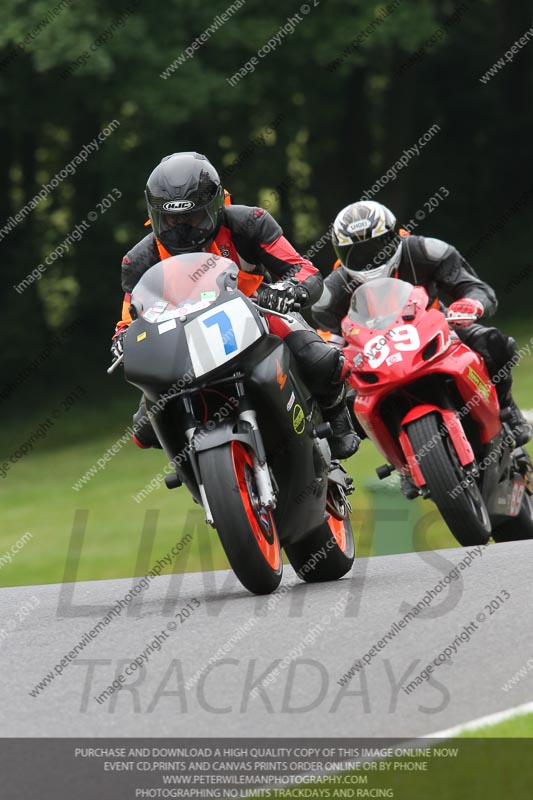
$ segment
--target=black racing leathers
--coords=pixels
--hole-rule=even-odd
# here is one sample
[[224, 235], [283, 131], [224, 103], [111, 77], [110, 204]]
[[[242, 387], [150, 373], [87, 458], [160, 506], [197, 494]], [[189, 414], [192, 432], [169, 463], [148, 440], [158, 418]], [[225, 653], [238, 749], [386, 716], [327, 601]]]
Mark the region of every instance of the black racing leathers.
[[[444, 295], [453, 301], [465, 298], [471, 298], [480, 301], [484, 309], [483, 319], [491, 316], [497, 311], [497, 298], [492, 288], [480, 278], [456, 248], [439, 239], [411, 235], [402, 237], [402, 250], [399, 264], [395, 277], [426, 288], [430, 304]], [[513, 339], [494, 327], [473, 324], [465, 328], [460, 328], [455, 331], [461, 339], [484, 358], [491, 377], [502, 370], [506, 370], [506, 378], [497, 382], [498, 394], [502, 403], [510, 397], [511, 379], [511, 368], [516, 346]], [[359, 283], [345, 267], [341, 266], [325, 278], [323, 295], [312, 309], [313, 319], [319, 328], [341, 336], [341, 321], [348, 311], [352, 295]]]
[[[479, 300], [484, 308], [484, 317], [488, 317], [495, 313], [497, 306], [497, 300], [494, 292], [490, 286], [482, 281], [466, 261], [454, 247], [440, 240], [418, 236], [402, 237], [402, 253], [396, 277], [416, 285], [421, 285], [428, 291], [430, 303], [444, 294], [454, 301], [466, 297]], [[353, 293], [359, 284], [350, 271], [340, 266], [325, 279], [323, 297], [313, 306], [312, 315], [318, 327], [341, 335], [341, 321], [347, 314]]]

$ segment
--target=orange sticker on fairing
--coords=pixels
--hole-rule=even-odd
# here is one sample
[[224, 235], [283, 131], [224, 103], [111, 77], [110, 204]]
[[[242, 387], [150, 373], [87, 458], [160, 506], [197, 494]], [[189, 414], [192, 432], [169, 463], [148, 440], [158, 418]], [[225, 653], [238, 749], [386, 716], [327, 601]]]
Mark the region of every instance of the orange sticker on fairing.
[[277, 359], [276, 361], [277, 369], [277, 381], [281, 391], [282, 390], [283, 390], [287, 380], [287, 375], [283, 373], [280, 363]]

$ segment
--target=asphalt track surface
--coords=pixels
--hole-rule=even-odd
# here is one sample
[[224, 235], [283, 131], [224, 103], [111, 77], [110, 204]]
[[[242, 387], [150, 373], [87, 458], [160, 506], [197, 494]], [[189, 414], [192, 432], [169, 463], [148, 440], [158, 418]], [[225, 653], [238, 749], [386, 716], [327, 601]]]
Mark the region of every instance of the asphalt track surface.
[[[335, 583], [308, 585], [298, 582], [289, 566], [285, 569], [281, 594], [259, 599], [248, 594], [230, 572], [194, 573], [153, 578], [145, 592], [116, 618], [35, 698], [29, 692], [139, 579], [90, 582], [64, 585], [74, 591], [71, 600], [59, 602], [61, 585], [8, 588], [0, 589], [2, 687], [0, 694], [3, 737], [54, 736], [118, 736], [407, 737], [422, 736], [526, 702], [533, 696], [533, 671], [507, 693], [500, 687], [533, 656], [530, 632], [533, 608], [532, 577], [533, 543], [515, 543], [487, 546], [419, 615], [400, 630], [344, 688], [336, 682], [399, 619], [474, 549], [459, 549], [359, 559], [348, 577]], [[436, 668], [431, 678], [408, 695], [401, 689], [480, 615], [486, 614], [468, 642], [463, 641], [450, 661]], [[163, 630], [161, 650], [152, 652], [147, 665], [125, 680], [127, 685], [99, 704], [95, 699]], [[252, 683], [285, 659], [277, 676], [254, 697]], [[226, 649], [191, 687], [184, 686], [226, 644]], [[196, 601], [200, 603], [181, 624], [175, 614]], [[511, 595], [490, 613], [489, 601]], [[20, 609], [38, 601], [38, 606], [24, 616]]]

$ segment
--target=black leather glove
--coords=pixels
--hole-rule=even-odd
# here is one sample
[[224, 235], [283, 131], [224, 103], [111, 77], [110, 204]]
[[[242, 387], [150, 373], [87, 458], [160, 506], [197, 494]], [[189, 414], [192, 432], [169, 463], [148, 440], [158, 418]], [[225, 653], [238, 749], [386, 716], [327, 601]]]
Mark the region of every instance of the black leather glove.
[[127, 326], [119, 330], [112, 339], [111, 350], [113, 361], [117, 360], [121, 356], [123, 355], [123, 344], [125, 335], [127, 331]]
[[298, 304], [300, 308], [306, 306], [309, 302], [309, 293], [307, 289], [303, 286], [301, 284], [297, 284], [295, 288], [296, 290], [296, 299]]
[[286, 313], [291, 310], [298, 311], [301, 307], [307, 301], [309, 296], [307, 290], [303, 287], [297, 284], [296, 285], [289, 281], [283, 281], [276, 283], [267, 285], [263, 284], [257, 289], [257, 303], [262, 307], [276, 311], [280, 313]]

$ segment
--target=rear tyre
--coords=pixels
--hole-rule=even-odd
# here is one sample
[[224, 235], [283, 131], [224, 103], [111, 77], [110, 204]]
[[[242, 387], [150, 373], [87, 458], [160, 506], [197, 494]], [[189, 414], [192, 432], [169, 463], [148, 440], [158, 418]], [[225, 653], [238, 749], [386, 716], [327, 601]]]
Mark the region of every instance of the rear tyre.
[[351, 570], [355, 556], [355, 550], [353, 532], [350, 519], [339, 520], [330, 515], [327, 521], [323, 522], [321, 526], [313, 531], [304, 539], [297, 543], [285, 546], [285, 551], [290, 562], [300, 579], [310, 583], [337, 580], [347, 574]]
[[252, 453], [248, 447], [239, 441], [232, 441], [222, 446], [199, 453], [199, 465], [207, 498], [224, 551], [236, 576], [246, 589], [255, 594], [268, 594], [275, 590], [280, 582], [283, 568], [279, 541], [275, 522], [271, 511], [260, 505], [253, 469]]
[[426, 482], [431, 497], [453, 535], [462, 546], [480, 545], [488, 542], [491, 532], [491, 524], [485, 503], [475, 480], [463, 487], [465, 476], [454, 447], [446, 433], [441, 433], [439, 426], [439, 417], [433, 413], [414, 421], [406, 426], [406, 432], [415, 454], [419, 454], [419, 466]]

